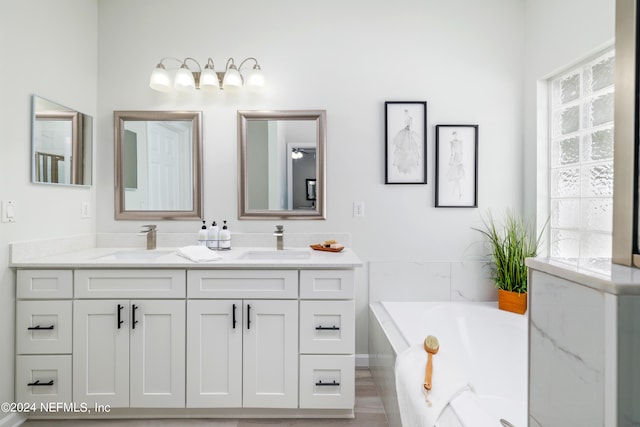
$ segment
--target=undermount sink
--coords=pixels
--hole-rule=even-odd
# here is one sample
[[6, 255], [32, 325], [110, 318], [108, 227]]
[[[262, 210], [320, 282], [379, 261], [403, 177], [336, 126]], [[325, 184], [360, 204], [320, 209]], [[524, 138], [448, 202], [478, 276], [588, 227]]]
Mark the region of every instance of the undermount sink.
[[168, 254], [175, 252], [170, 250], [125, 250], [119, 251], [97, 258], [99, 259], [108, 260], [112, 259], [115, 260], [144, 260], [155, 259]]
[[257, 251], [249, 251], [244, 253], [240, 258], [245, 259], [263, 260], [272, 259], [278, 260], [279, 259], [306, 259], [310, 258], [311, 254], [309, 251], [303, 250], [261, 250]]

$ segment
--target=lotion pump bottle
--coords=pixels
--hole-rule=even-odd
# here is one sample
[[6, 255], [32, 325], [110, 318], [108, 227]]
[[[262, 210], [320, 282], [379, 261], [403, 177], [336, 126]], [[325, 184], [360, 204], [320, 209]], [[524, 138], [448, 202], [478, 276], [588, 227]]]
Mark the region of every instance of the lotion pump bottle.
[[219, 249], [219, 233], [220, 231], [216, 221], [213, 221], [211, 226], [209, 227], [208, 231], [207, 246], [211, 249]]
[[203, 223], [201, 228], [198, 233], [198, 244], [201, 245], [206, 245], [207, 243], [206, 241], [208, 237], [206, 223], [203, 219], [202, 223]]
[[231, 247], [231, 234], [226, 224], [227, 220], [223, 221], [224, 224], [221, 231], [220, 232], [219, 239], [219, 244], [221, 249], [230, 249]]

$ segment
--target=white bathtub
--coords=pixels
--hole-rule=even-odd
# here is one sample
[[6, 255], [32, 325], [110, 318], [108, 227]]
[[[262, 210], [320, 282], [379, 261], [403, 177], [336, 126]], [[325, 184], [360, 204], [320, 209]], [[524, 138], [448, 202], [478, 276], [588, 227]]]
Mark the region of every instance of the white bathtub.
[[[422, 343], [427, 335], [436, 335], [440, 343], [439, 357], [455, 357], [461, 373], [472, 385], [483, 408], [497, 419], [506, 419], [517, 427], [527, 426], [527, 344], [528, 338], [526, 317], [498, 310], [496, 303], [422, 302], [381, 302], [370, 304], [370, 364], [374, 378], [381, 391], [391, 426], [401, 426], [395, 385], [394, 367], [396, 356], [413, 345]], [[450, 421], [442, 421], [442, 424], [461, 425]], [[434, 358], [434, 371], [438, 367]], [[442, 419], [452, 419], [450, 414]]]

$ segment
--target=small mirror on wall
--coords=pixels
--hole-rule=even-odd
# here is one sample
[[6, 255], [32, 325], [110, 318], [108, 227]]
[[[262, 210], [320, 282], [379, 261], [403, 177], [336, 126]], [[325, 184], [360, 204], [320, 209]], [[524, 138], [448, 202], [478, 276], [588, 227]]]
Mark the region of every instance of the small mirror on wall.
[[38, 183], [87, 186], [92, 184], [92, 140], [93, 134], [92, 117], [34, 94], [32, 100], [32, 182]]
[[202, 146], [201, 111], [114, 111], [115, 131], [115, 219], [137, 219], [144, 220], [167, 219], [199, 219], [203, 217], [202, 190]]
[[238, 111], [238, 136], [240, 161], [239, 180], [239, 219], [326, 219], [325, 184], [326, 114], [324, 110], [287, 110], [285, 111]]

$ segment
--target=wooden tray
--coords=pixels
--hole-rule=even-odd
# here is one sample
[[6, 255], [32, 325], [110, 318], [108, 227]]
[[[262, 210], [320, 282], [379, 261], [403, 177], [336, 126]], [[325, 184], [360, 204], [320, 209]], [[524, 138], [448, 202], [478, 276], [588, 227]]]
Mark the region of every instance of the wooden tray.
[[337, 248], [329, 248], [325, 247], [320, 244], [314, 244], [309, 246], [315, 250], [331, 252], [339, 252], [343, 250], [344, 248], [345, 247]]

